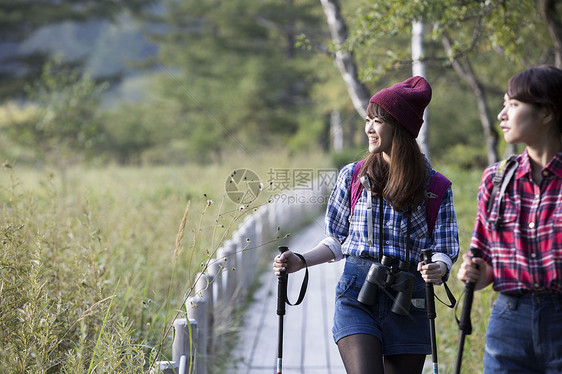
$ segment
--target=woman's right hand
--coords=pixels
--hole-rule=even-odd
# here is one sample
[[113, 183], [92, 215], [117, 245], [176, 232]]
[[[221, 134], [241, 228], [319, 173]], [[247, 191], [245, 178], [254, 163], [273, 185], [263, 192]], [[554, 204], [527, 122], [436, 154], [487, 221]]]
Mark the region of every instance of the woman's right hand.
[[304, 265], [301, 259], [291, 251], [288, 250], [280, 254], [275, 257], [273, 263], [273, 270], [275, 275], [278, 276], [283, 272], [292, 273], [302, 269]]
[[475, 289], [481, 289], [485, 287], [491, 283], [491, 268], [482, 258], [478, 257], [472, 257], [467, 254], [463, 254], [463, 260], [458, 271], [457, 276], [458, 279], [463, 282], [471, 282], [476, 284]]

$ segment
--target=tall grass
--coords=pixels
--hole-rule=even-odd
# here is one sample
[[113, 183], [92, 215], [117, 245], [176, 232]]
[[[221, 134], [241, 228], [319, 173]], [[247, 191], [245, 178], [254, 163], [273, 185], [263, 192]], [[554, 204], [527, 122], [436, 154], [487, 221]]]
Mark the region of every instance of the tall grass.
[[[236, 225], [241, 216], [237, 207], [225, 194], [225, 182], [233, 169], [252, 168], [264, 181], [270, 168], [309, 168], [329, 166], [326, 158], [319, 154], [291, 156], [281, 150], [258, 156], [233, 155], [223, 163], [204, 166], [134, 168], [108, 167], [102, 169], [78, 167], [67, 170], [63, 180], [56, 172], [4, 166], [0, 172], [0, 329], [0, 372], [19, 373], [52, 373], [101, 372], [138, 373], [147, 369], [155, 358], [162, 359], [170, 356], [171, 336], [164, 334], [177, 313], [203, 262]], [[268, 203], [265, 194], [255, 204]]]
[[[71, 207], [60, 203], [49, 179], [45, 181], [45, 188], [37, 194], [18, 192], [23, 188], [12, 180], [12, 189], [2, 190], [2, 207], [0, 277], [1, 300], [0, 309], [0, 367], [7, 372], [21, 373], [82, 372], [92, 362], [90, 372], [135, 372], [135, 367], [143, 367], [144, 353], [134, 341], [131, 331], [131, 321], [122, 313], [110, 313], [111, 296], [115, 281], [111, 277], [104, 255], [110, 251], [88, 217], [91, 212], [80, 206], [83, 216], [70, 214]], [[103, 352], [94, 357], [96, 339], [102, 325], [106, 327], [103, 337]], [[104, 360], [107, 355], [115, 356], [115, 360]]]

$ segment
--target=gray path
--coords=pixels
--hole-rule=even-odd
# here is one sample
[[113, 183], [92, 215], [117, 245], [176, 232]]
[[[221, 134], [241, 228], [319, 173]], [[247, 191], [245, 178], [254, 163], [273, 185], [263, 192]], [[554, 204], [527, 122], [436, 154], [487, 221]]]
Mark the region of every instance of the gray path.
[[[294, 307], [287, 306], [284, 321], [284, 332], [283, 373], [289, 374], [293, 373], [310, 374], [320, 373], [327, 374], [346, 374], [331, 333], [334, 303], [334, 293], [343, 265], [343, 261], [336, 263], [316, 266], [309, 269], [309, 284], [307, 293], [302, 304]], [[255, 293], [255, 301], [248, 309], [237, 349], [232, 356], [237, 368], [230, 368], [229, 373], [262, 374], [275, 373], [277, 354], [279, 318], [276, 313], [277, 303], [277, 279], [272, 272], [266, 272], [261, 279], [262, 288]], [[323, 220], [319, 219], [295, 235], [287, 244], [291, 250], [302, 252], [314, 246], [323, 236]], [[304, 272], [289, 275], [288, 296], [291, 302], [296, 301]]]

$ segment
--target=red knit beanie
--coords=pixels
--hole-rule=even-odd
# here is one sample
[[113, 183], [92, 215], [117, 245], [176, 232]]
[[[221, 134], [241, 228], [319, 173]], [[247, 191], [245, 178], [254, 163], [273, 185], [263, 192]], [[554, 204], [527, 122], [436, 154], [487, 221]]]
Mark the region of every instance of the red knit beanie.
[[381, 90], [372, 97], [369, 102], [378, 104], [394, 117], [415, 139], [418, 135], [423, 122], [423, 114], [432, 97], [432, 89], [428, 82], [421, 76], [415, 76], [393, 86]]

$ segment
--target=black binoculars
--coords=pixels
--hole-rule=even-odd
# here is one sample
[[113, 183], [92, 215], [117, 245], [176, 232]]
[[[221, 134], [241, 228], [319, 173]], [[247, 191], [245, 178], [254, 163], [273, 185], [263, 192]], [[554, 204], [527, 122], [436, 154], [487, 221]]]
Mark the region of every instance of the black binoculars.
[[409, 272], [410, 263], [390, 256], [383, 256], [380, 263], [376, 262], [372, 264], [358, 296], [358, 301], [366, 305], [374, 305], [379, 289], [390, 288], [397, 292], [391, 311], [400, 315], [409, 315], [414, 281], [414, 275]]

